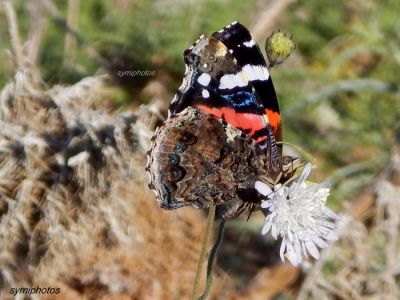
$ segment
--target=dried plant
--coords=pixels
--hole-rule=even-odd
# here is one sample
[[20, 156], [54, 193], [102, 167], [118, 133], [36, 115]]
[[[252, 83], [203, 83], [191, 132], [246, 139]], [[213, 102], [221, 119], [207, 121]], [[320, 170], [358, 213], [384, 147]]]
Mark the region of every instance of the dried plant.
[[4, 87], [0, 95], [1, 114], [0, 125], [0, 249], [1, 289], [5, 298], [11, 287], [51, 285], [61, 287], [60, 298], [101, 297], [118, 299], [134, 295], [139, 299], [173, 299], [188, 296], [191, 292], [205, 221], [202, 212], [189, 209], [172, 213], [160, 211], [146, 185], [148, 179], [144, 172], [144, 153], [147, 148], [152, 131], [148, 126], [151, 113], [143, 108], [140, 115], [129, 112], [111, 115], [99, 107], [98, 103], [103, 97], [107, 78], [103, 76], [87, 78], [70, 87], [57, 86], [48, 89], [33, 70], [23, 69], [17, 73], [14, 80]]
[[[9, 27], [14, 60], [17, 71], [15, 77], [0, 92], [0, 299], [11, 298], [10, 287], [58, 287], [62, 290], [56, 299], [102, 299], [172, 299], [188, 297], [191, 293], [205, 222], [205, 218], [201, 211], [189, 209], [173, 213], [160, 211], [155, 202], [153, 194], [147, 188], [148, 179], [144, 172], [145, 154], [156, 125], [163, 118], [155, 105], [143, 106], [135, 113], [127, 112], [111, 114], [103, 109], [101, 103], [107, 96], [108, 76], [87, 77], [72, 86], [60, 86], [48, 87], [42, 80], [35, 68], [35, 54], [24, 51], [20, 41], [15, 11], [10, 1], [4, 0], [4, 5]], [[43, 1], [44, 6], [55, 15], [59, 14], [50, 1]], [[229, 285], [226, 280], [217, 278], [215, 286], [220, 287]], [[34, 295], [33, 299], [46, 298], [53, 299], [55, 295]], [[227, 288], [222, 297], [230, 292]]]

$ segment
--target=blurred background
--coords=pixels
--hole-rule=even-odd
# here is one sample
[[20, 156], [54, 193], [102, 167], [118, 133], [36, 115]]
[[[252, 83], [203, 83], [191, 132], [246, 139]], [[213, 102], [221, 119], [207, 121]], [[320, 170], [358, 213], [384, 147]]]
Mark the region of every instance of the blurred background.
[[[41, 82], [37, 89], [57, 100], [69, 88], [85, 86], [86, 91], [66, 97], [79, 103], [64, 114], [86, 117], [84, 110], [106, 111], [110, 118], [130, 113], [148, 127], [137, 127], [138, 148], [130, 150], [135, 157], [130, 166], [133, 171], [127, 177], [116, 167], [122, 183], [131, 178], [134, 182], [123, 191], [106, 191], [103, 210], [86, 189], [86, 181], [78, 181], [80, 201], [88, 203], [84, 213], [70, 218], [62, 226], [52, 216], [45, 198], [40, 196], [40, 217], [45, 248], [34, 262], [26, 257], [33, 251], [32, 240], [39, 221], [33, 223], [17, 238], [8, 234], [11, 220], [17, 216], [10, 203], [23, 202], [22, 196], [2, 182], [0, 192], [1, 207], [2, 244], [0, 288], [5, 289], [21, 285], [48, 284], [61, 287], [61, 295], [44, 296], [50, 299], [189, 299], [206, 220], [204, 212], [188, 208], [177, 211], [160, 211], [146, 185], [148, 178], [143, 171], [148, 138], [165, 117], [168, 105], [181, 82], [184, 71], [183, 52], [202, 34], [210, 34], [235, 20], [245, 25], [255, 37], [263, 51], [265, 40], [272, 31], [279, 29], [292, 35], [297, 47], [289, 59], [271, 70], [282, 113], [284, 141], [298, 145], [315, 156], [317, 167], [312, 179], [333, 183], [327, 205], [344, 216], [338, 231], [343, 232], [340, 241], [323, 253], [321, 261], [307, 263], [297, 270], [279, 261], [279, 245], [260, 235], [263, 218], [258, 212], [247, 222], [246, 216], [228, 222], [223, 245], [219, 255], [216, 279], [211, 299], [400, 299], [400, 245], [398, 233], [400, 226], [400, 71], [400, 2], [395, 0], [309, 1], [283, 0], [268, 1], [182, 0], [53, 1], [49, 0], [21, 1], [2, 0], [0, 7], [0, 85], [3, 107], [10, 85], [18, 89], [16, 72], [26, 67], [34, 72]], [[10, 119], [4, 109], [0, 114], [3, 139], [8, 142], [13, 139], [4, 133], [22, 119]], [[50, 237], [54, 223], [63, 227], [58, 232], [61, 248], [55, 247]], [[10, 39], [16, 21], [21, 53], [28, 63], [18, 62], [18, 41]], [[130, 211], [119, 228], [109, 214], [121, 214]], [[86, 231], [91, 246], [82, 252], [81, 230]], [[15, 251], [8, 239], [18, 239], [25, 247], [22, 252]], [[123, 71], [144, 71], [147, 76], [129, 76]], [[96, 94], [100, 94], [89, 106], [78, 104]], [[60, 196], [60, 203], [73, 210], [77, 204], [68, 204], [65, 196]], [[91, 236], [89, 223], [99, 230], [101, 238]], [[9, 174], [4, 157], [0, 166], [6, 179]], [[74, 165], [71, 172], [77, 176], [82, 169]], [[76, 227], [76, 235], [68, 237], [72, 224]], [[63, 246], [71, 250], [67, 259], [62, 252]], [[66, 88], [52, 95], [53, 87]], [[43, 137], [36, 125], [31, 130]], [[23, 179], [30, 178], [26, 165]], [[10, 6], [14, 9], [16, 20], [12, 20]], [[115, 196], [123, 199], [116, 205]], [[98, 217], [100, 222], [86, 221]], [[62, 150], [51, 150], [54, 156]], [[173, 256], [170, 248], [178, 248]], [[13, 101], [19, 101], [16, 93]]]

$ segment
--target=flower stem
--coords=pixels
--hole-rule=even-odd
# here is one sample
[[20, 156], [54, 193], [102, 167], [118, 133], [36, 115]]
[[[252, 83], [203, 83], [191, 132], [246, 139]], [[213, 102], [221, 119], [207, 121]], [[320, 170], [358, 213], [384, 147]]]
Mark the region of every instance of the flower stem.
[[291, 147], [305, 157], [307, 161], [314, 163], [312, 164], [316, 164], [317, 159], [310, 153], [302, 148], [302, 147], [296, 145], [288, 142], [280, 141], [276, 144], [287, 145]]
[[222, 242], [224, 230], [225, 220], [221, 220], [220, 223], [218, 230], [217, 238], [213, 247], [210, 252], [207, 268], [207, 276], [206, 285], [205, 289], [203, 293], [199, 298], [198, 300], [205, 300], [207, 297], [209, 293], [212, 283], [212, 275], [215, 258]]
[[203, 267], [206, 257], [208, 245], [213, 225], [215, 214], [216, 206], [211, 206], [209, 210], [206, 231], [202, 247], [198, 264], [194, 283], [192, 295], [192, 300], [197, 300], [197, 299], [199, 292], [199, 284], [202, 271]]

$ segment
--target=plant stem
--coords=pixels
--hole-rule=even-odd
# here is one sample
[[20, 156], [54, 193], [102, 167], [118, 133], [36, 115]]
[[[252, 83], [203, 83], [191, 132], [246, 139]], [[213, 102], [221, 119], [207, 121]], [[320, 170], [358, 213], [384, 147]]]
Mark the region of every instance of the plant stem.
[[202, 271], [204, 263], [206, 258], [207, 250], [211, 233], [213, 225], [215, 214], [216, 206], [211, 206], [209, 210], [206, 231], [204, 239], [197, 268], [192, 295], [192, 300], [197, 300], [197, 299], [199, 292], [199, 284]]
[[13, 48], [14, 56], [15, 61], [17, 68], [22, 67], [23, 63], [23, 56], [22, 45], [20, 39], [19, 33], [18, 24], [16, 13], [14, 9], [13, 4], [11, 0], [3, 0], [2, 3], [4, 7], [4, 11], [7, 19], [8, 24], [8, 28], [10, 36], [12, 48]]
[[214, 263], [217, 253], [222, 242], [224, 230], [225, 220], [221, 220], [218, 230], [217, 238], [209, 256], [207, 268], [207, 276], [206, 285], [205, 289], [203, 293], [199, 298], [198, 300], [205, 300], [208, 296], [212, 283], [212, 275]]

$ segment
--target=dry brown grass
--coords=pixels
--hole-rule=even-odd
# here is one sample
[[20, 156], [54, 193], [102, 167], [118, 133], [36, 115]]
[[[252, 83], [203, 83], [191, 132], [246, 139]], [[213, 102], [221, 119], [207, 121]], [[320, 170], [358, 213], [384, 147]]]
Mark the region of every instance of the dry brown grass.
[[[0, 140], [0, 257], [2, 297], [6, 297], [10, 287], [35, 286], [49, 286], [61, 287], [62, 292], [56, 299], [184, 299], [190, 296], [205, 225], [205, 218], [201, 211], [188, 208], [170, 212], [159, 209], [156, 205], [152, 194], [147, 187], [147, 176], [144, 172], [144, 153], [152, 132], [144, 123], [149, 124], [149, 113], [138, 115], [127, 112], [112, 116], [96, 105], [104, 96], [105, 77], [87, 78], [73, 86], [46, 88], [38, 76], [28, 68], [17, 73], [14, 80], [5, 87], [0, 96], [1, 113]], [[221, 286], [223, 281], [217, 279], [216, 286]]]

